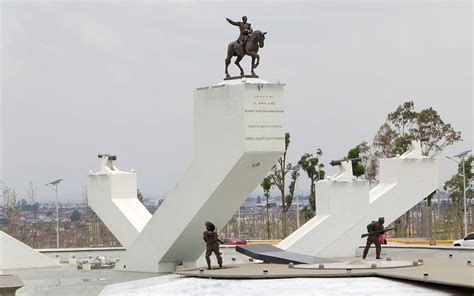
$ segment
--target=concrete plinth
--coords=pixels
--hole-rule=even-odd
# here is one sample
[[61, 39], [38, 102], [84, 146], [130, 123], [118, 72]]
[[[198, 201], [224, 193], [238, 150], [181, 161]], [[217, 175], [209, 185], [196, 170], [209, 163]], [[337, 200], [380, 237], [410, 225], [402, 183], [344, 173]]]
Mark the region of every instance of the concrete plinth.
[[[296, 278], [340, 278], [363, 277], [378, 277], [398, 279], [429, 284], [435, 284], [460, 288], [465, 289], [474, 289], [474, 285], [473, 276], [474, 268], [466, 265], [465, 261], [444, 259], [426, 259], [424, 263], [416, 266], [408, 266], [377, 268], [363, 268], [347, 270], [347, 268], [324, 269], [316, 268], [301, 268], [301, 265], [292, 267], [288, 265], [276, 264], [239, 264], [231, 266], [226, 266], [222, 269], [208, 270], [204, 270], [202, 273], [197, 269], [184, 270], [174, 273], [182, 276], [193, 277], [219, 279], [273, 279]], [[267, 270], [266, 274], [262, 270]]]
[[438, 188], [438, 161], [434, 158], [422, 156], [420, 142], [415, 141], [410, 144], [410, 149], [403, 155], [389, 159], [382, 159], [380, 163], [380, 181], [377, 186], [369, 190], [369, 185], [367, 181], [356, 179], [353, 175], [350, 161], [342, 162], [339, 167], [340, 173], [334, 176], [316, 183], [316, 216], [301, 227], [276, 246], [282, 249], [297, 253], [315, 256], [331, 258], [353, 257], [358, 246], [365, 244], [365, 239], [361, 239], [361, 234], [367, 232], [366, 225], [380, 217], [384, 217], [387, 226]]
[[195, 157], [192, 164], [128, 250], [119, 264], [119, 268], [136, 271], [161, 272], [175, 271], [176, 265], [193, 266], [204, 250], [202, 236], [205, 221], [212, 221], [219, 229], [225, 225], [248, 196], [259, 184], [284, 151], [285, 142], [283, 123], [283, 85], [269, 83], [260, 79], [246, 78], [226, 81], [214, 86], [197, 89], [194, 93], [194, 121]]
[[16, 275], [0, 275], [0, 295], [3, 296], [15, 296], [17, 290], [23, 286], [23, 283], [20, 278]]
[[97, 172], [89, 174], [87, 190], [89, 205], [125, 248], [129, 247], [150, 219], [151, 215], [149, 212], [137, 198], [137, 177], [134, 171], [129, 172], [121, 171], [115, 166], [113, 160], [103, 156], [101, 160], [101, 170]]

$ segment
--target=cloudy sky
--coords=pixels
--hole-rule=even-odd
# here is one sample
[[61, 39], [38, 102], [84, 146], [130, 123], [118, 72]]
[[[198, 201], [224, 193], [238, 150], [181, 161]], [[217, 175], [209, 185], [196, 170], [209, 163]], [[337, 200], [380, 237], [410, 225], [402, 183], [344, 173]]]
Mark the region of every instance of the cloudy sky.
[[[442, 155], [440, 183], [455, 172], [456, 165], [444, 157], [472, 148], [473, 131], [472, 72], [472, 9], [470, 1], [396, 1], [372, 2], [350, 1], [318, 2], [177, 2], [43, 2], [2, 1], [1, 6], [1, 115], [0, 178], [24, 197], [32, 180], [40, 200], [53, 199], [54, 193], [43, 185], [57, 178], [65, 179], [60, 188], [61, 199], [79, 199], [89, 170], [99, 168], [97, 153], [116, 153], [119, 157], [118, 167], [124, 170], [137, 169], [139, 186], [146, 196], [161, 197], [168, 193], [189, 165], [193, 157], [192, 93], [195, 88], [214, 84], [222, 80], [227, 43], [238, 37], [238, 29], [226, 23], [226, 17], [238, 20], [246, 14], [254, 29], [268, 31], [258, 73], [264, 80], [286, 82], [285, 99], [286, 128], [292, 137], [288, 158], [295, 163], [303, 153], [323, 149], [325, 163], [345, 155], [350, 148], [365, 140], [370, 141], [388, 114], [404, 101], [413, 100], [418, 110], [432, 106], [448, 122], [461, 131], [464, 141], [449, 148]], [[300, 189], [307, 192], [308, 183], [302, 178]], [[249, 60], [245, 59], [243, 64], [248, 68]]]

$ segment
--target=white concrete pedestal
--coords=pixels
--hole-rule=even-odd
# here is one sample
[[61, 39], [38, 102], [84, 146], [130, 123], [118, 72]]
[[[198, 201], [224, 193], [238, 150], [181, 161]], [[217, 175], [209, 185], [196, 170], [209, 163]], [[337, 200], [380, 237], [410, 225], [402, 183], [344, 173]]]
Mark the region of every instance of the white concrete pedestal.
[[151, 217], [150, 213], [137, 198], [137, 178], [134, 171], [128, 172], [121, 171], [114, 166], [114, 161], [105, 157], [101, 159], [101, 171], [89, 174], [87, 187], [88, 201], [89, 205], [125, 248], [128, 248], [137, 237]]
[[278, 247], [292, 252], [322, 257], [354, 257], [355, 249], [359, 246], [365, 244], [365, 239], [361, 239], [361, 234], [366, 232], [366, 225], [380, 217], [385, 217], [386, 225], [390, 224], [438, 188], [438, 161], [434, 158], [422, 156], [420, 142], [416, 140], [410, 144], [410, 149], [404, 154], [398, 157], [389, 159], [382, 159], [380, 163], [380, 183], [369, 191], [369, 186], [367, 181], [355, 179], [352, 174], [352, 167], [349, 161], [343, 162], [340, 166], [341, 173], [333, 177], [316, 183], [316, 216], [301, 227], [281, 242]]
[[191, 267], [203, 252], [205, 247], [202, 237], [205, 221], [213, 221], [219, 230], [225, 225], [248, 196], [259, 184], [284, 151], [283, 104], [283, 85], [269, 83], [260, 79], [248, 79], [228, 80], [216, 86], [197, 89], [194, 93], [194, 120], [195, 158], [190, 167], [157, 211], [121, 260], [119, 267], [134, 271], [159, 272], [174, 271], [177, 264], [182, 262], [184, 267]]
[[3, 270], [18, 269], [39, 268], [60, 267], [61, 265], [54, 260], [23, 243], [0, 230], [0, 275]]

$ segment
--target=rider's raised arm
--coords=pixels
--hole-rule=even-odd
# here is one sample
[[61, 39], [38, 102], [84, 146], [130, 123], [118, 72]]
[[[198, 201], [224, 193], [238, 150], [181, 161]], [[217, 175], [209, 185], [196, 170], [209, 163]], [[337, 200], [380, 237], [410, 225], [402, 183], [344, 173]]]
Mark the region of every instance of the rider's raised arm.
[[239, 23], [231, 20], [232, 19], [226, 18], [227, 21], [231, 24], [235, 26], [239, 26]]

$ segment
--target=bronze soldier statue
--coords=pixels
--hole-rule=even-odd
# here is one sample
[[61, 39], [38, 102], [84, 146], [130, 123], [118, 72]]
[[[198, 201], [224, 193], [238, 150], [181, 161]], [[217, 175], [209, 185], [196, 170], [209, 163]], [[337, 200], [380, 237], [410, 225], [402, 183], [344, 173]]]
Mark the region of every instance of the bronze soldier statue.
[[374, 243], [376, 248], [376, 259], [381, 259], [380, 255], [381, 253], [381, 244], [379, 240], [380, 236], [385, 233], [385, 230], [383, 225], [385, 221], [384, 217], [380, 217], [377, 221], [373, 221], [369, 224], [367, 226], [368, 235], [366, 245], [364, 250], [362, 259], [366, 259], [366, 257], [370, 248], [371, 244]]
[[242, 22], [236, 22], [228, 18], [225, 19], [231, 24], [239, 27], [240, 33], [239, 37], [238, 37], [237, 41], [241, 46], [238, 53], [239, 55], [243, 55], [244, 54], [245, 46], [244, 46], [247, 40], [249, 35], [253, 32], [253, 30], [250, 23], [247, 23], [247, 18], [248, 17], [244, 16], [242, 18]]
[[222, 268], [222, 258], [219, 249], [219, 243], [223, 243], [218, 237], [218, 235], [216, 231], [215, 232], [216, 228], [214, 224], [210, 222], [205, 222], [206, 231], [203, 232], [203, 238], [206, 243], [206, 254], [205, 256], [209, 271], [211, 268], [212, 270], [210, 257], [213, 252], [215, 253], [220, 268]]

